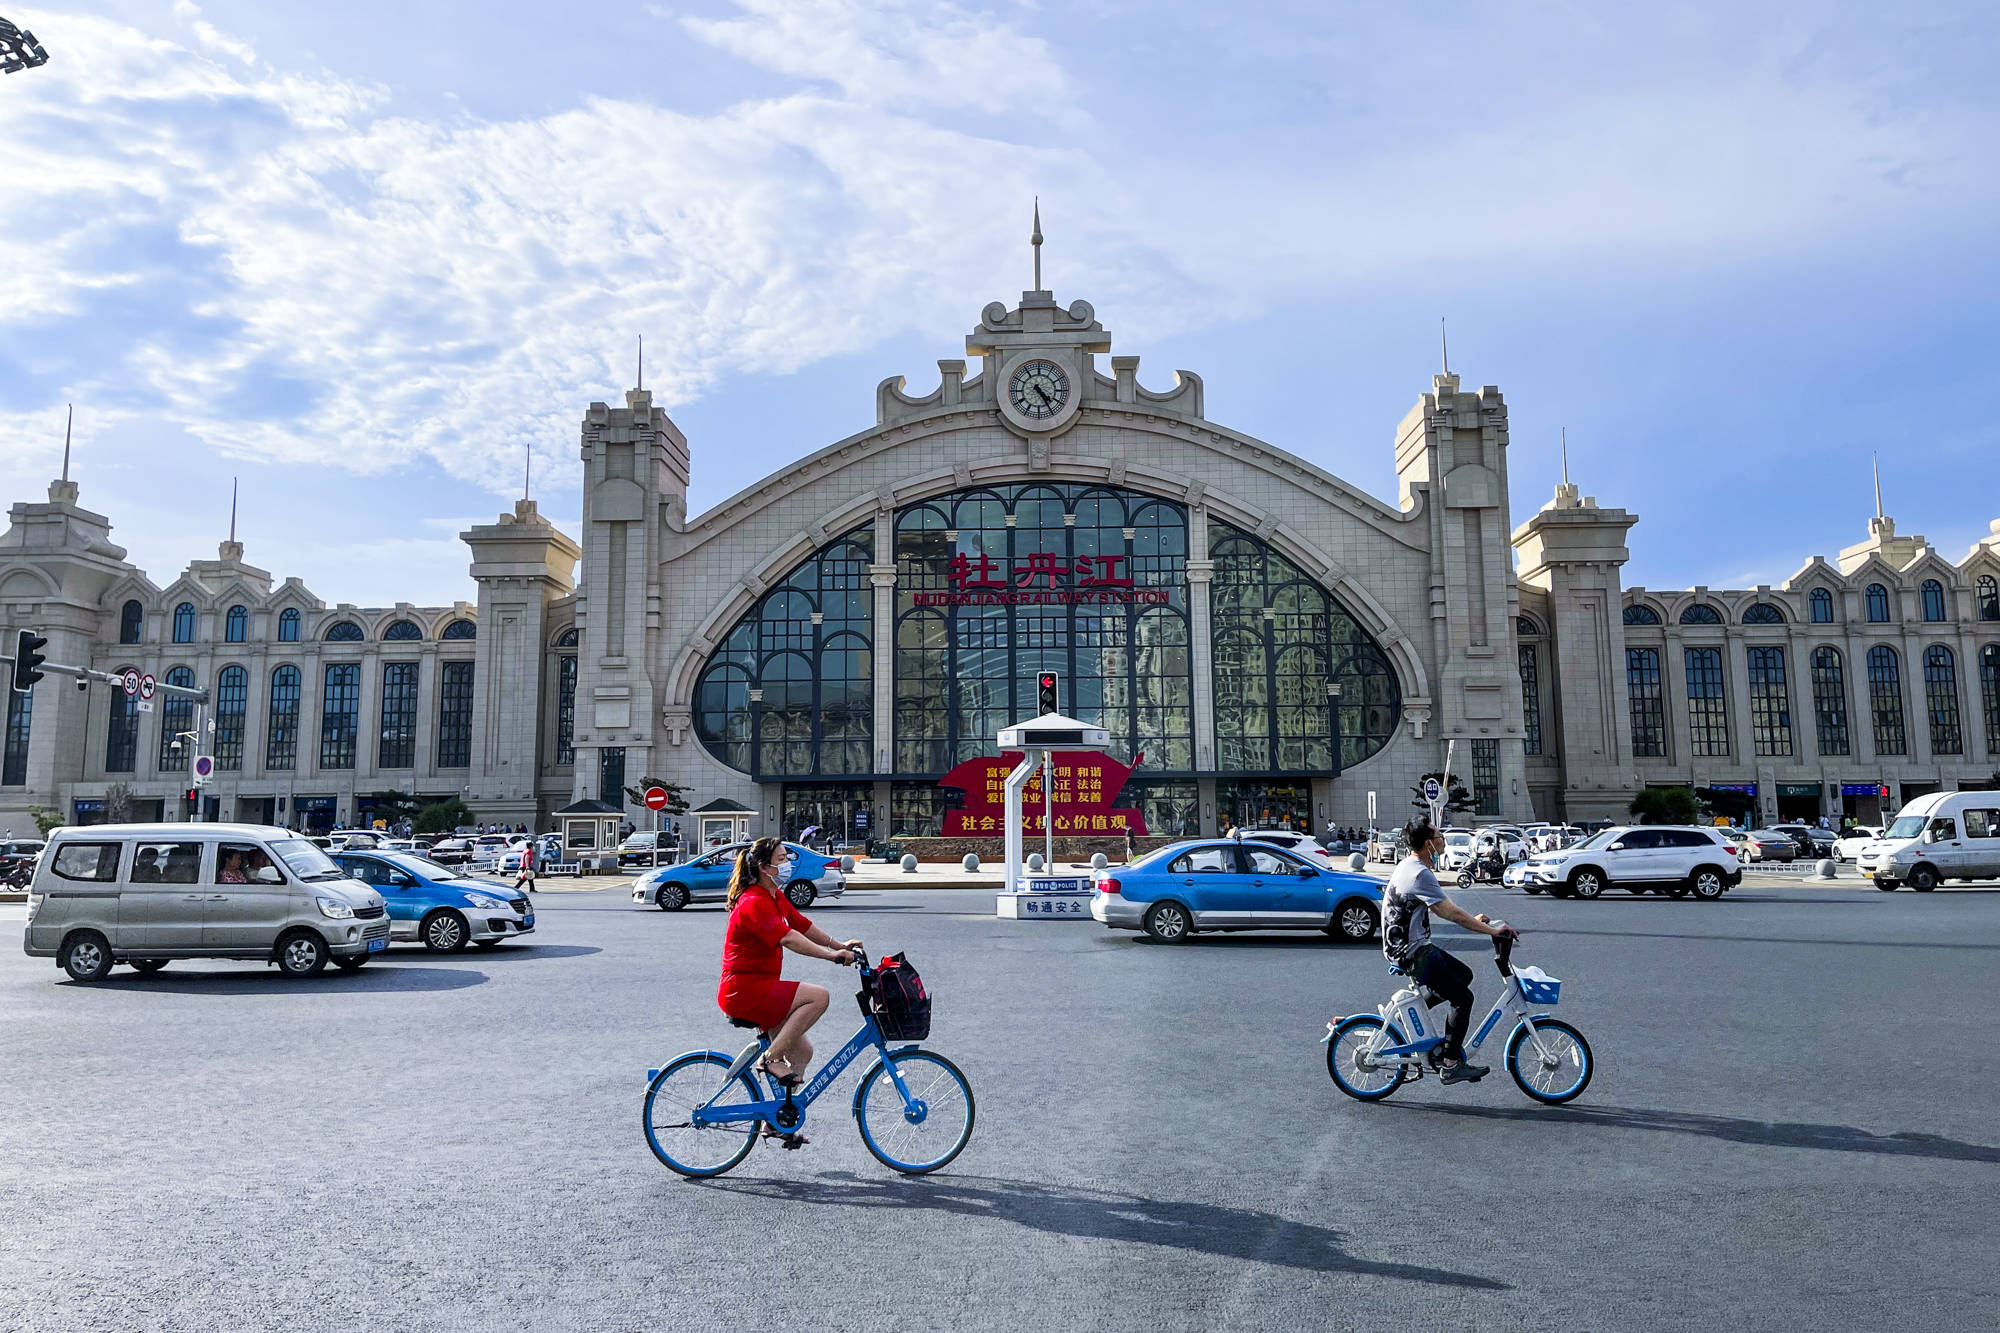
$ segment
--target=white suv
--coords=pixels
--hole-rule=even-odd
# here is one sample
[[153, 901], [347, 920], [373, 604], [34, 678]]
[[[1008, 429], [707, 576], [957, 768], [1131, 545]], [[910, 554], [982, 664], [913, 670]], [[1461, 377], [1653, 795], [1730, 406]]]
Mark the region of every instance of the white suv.
[[1546, 889], [1552, 896], [1594, 899], [1613, 884], [1637, 894], [1652, 889], [1679, 899], [1688, 895], [1712, 902], [1741, 881], [1739, 857], [1715, 829], [1696, 826], [1649, 826], [1609, 828], [1570, 848], [1534, 856], [1523, 867], [1521, 884], [1531, 895]]

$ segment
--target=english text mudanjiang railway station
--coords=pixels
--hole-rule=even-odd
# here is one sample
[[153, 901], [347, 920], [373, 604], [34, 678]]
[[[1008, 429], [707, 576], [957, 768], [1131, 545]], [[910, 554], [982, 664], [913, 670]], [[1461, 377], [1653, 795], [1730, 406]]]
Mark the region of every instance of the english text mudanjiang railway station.
[[[1033, 290], [989, 306], [927, 393], [882, 381], [874, 424], [689, 517], [690, 444], [644, 390], [585, 411], [580, 543], [526, 502], [466, 534], [477, 601], [444, 608], [327, 606], [296, 577], [277, 584], [232, 541], [162, 586], [131, 564], [67, 479], [42, 503], [14, 505], [0, 547], [0, 616], [50, 635], [50, 658], [208, 686], [218, 767], [205, 815], [321, 826], [366, 819], [375, 791], [466, 797], [482, 818], [548, 827], [552, 810], [596, 798], [648, 815], [623, 793], [644, 775], [691, 787], [699, 839], [820, 827], [851, 838], [1000, 837], [980, 824], [998, 729], [1034, 714], [1037, 672], [1060, 674], [1063, 712], [1108, 729], [1109, 749], [1057, 767], [1060, 834], [1210, 833], [1233, 824], [1363, 825], [1372, 790], [1387, 825], [1408, 813], [1411, 789], [1457, 740], [1455, 764], [1488, 819], [1616, 818], [1644, 784], [1735, 784], [1755, 791], [1763, 818], [1875, 813], [1923, 791], [1976, 784], [2000, 764], [2000, 535], [1952, 562], [1878, 513], [1867, 540], [1771, 589], [1658, 593], [1621, 586], [1632, 515], [1565, 486], [1517, 527], [1509, 513], [1507, 408], [1500, 391], [1437, 373], [1392, 434], [1399, 494], [1377, 500], [1304, 457], [1208, 420], [1198, 374], [1149, 389], [1088, 304]], [[9, 699], [0, 821], [28, 829], [30, 803], [97, 819], [114, 784], [129, 789], [141, 817], [178, 816], [188, 760], [165, 740], [188, 722], [175, 705], [142, 712], [117, 692], [62, 685]]]

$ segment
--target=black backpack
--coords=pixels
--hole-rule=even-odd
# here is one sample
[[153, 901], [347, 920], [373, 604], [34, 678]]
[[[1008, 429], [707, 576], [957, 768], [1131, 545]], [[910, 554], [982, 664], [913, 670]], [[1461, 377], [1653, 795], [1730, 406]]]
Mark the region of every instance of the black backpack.
[[864, 991], [864, 1003], [876, 1021], [885, 1040], [912, 1041], [928, 1038], [931, 1024], [931, 998], [917, 970], [908, 961], [904, 953], [883, 959], [870, 984], [871, 995]]

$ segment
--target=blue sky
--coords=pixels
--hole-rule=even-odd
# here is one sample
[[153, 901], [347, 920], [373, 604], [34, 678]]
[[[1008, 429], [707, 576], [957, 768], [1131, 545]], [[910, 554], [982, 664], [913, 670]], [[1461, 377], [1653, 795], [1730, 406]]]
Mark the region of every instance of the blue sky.
[[247, 558], [334, 601], [440, 603], [471, 594], [457, 531], [508, 506], [531, 448], [545, 512], [574, 527], [580, 413], [630, 385], [635, 336], [647, 335], [647, 382], [691, 437], [697, 510], [872, 420], [873, 385], [895, 373], [923, 392], [987, 303], [1027, 286], [1027, 201], [1042, 196], [1048, 283], [1062, 300], [1085, 297], [1155, 387], [1183, 366], [1204, 375], [1210, 414], [1394, 499], [1390, 433], [1437, 366], [1437, 318], [1449, 316], [1454, 369], [1508, 395], [1516, 519], [1548, 498], [1564, 425], [1585, 492], [1639, 512], [1627, 582], [1662, 587], [1770, 582], [1865, 535], [1871, 451], [1881, 451], [1888, 509], [1955, 560], [2000, 517], [2000, 429], [1987, 405], [1996, 342], [1997, 28], [1990, 5], [1436, 4], [1418, 13], [1367, 3], [1013, 5], [782, 0], [577, 4], [125, 0], [58, 6], [5, 2], [0, 12], [41, 37], [52, 63], [1, 80], [0, 499], [37, 499], [58, 465], [64, 403], [78, 403], [75, 477], [137, 561], [163, 582], [223, 536], [230, 476], [242, 476]]

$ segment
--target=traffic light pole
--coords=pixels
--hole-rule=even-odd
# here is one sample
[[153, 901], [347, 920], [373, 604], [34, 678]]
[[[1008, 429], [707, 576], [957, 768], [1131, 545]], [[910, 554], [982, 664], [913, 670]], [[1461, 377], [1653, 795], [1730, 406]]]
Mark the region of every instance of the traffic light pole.
[[[39, 664], [39, 673], [61, 675], [87, 682], [95, 682], [122, 688], [123, 675], [49, 661]], [[206, 687], [180, 686], [158, 681], [154, 687], [157, 693], [194, 700], [205, 704], [210, 696]], [[5, 663], [7, 674], [11, 676], [15, 661], [13, 655], [0, 655], [0, 663]]]

